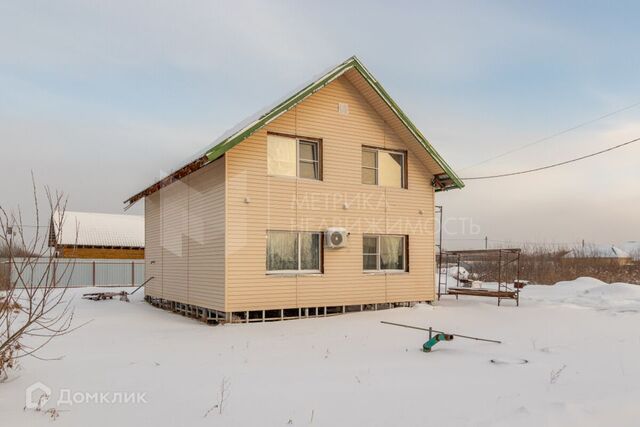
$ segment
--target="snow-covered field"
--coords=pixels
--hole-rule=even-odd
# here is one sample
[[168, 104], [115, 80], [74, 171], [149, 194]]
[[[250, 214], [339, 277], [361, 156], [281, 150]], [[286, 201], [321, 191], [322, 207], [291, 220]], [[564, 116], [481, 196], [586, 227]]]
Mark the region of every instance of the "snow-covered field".
[[[97, 302], [79, 299], [87, 289], [74, 289], [77, 323], [92, 320], [88, 325], [51, 343], [41, 356], [65, 356], [61, 361], [25, 360], [8, 382], [0, 385], [0, 426], [72, 425], [77, 426], [242, 426], [246, 425], [391, 426], [640, 426], [640, 286], [621, 284], [608, 285], [593, 279], [584, 278], [551, 286], [530, 286], [524, 289], [519, 309], [510, 300], [497, 307], [495, 299], [463, 297], [458, 301], [448, 296], [436, 305], [358, 313], [334, 317], [245, 325], [210, 326], [149, 306], [137, 293], [129, 304], [118, 300]], [[431, 354], [421, 352], [425, 332], [380, 324], [381, 320], [441, 329], [450, 332], [504, 340], [502, 345], [458, 339], [438, 344]], [[56, 408], [59, 415], [54, 422], [43, 412], [25, 409], [25, 388], [39, 381], [53, 390], [44, 409]], [[72, 397], [72, 404], [55, 405], [63, 393]], [[218, 406], [223, 383], [226, 389], [221, 415]], [[138, 393], [135, 403], [121, 401], [123, 395], [132, 396]], [[508, 363], [526, 359], [526, 364]]]

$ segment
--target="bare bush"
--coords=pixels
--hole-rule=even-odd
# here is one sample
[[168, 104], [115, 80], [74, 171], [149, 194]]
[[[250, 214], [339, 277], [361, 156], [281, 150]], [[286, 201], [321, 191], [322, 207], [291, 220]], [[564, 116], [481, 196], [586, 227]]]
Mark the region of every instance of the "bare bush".
[[592, 245], [586, 245], [573, 248], [562, 248], [550, 249], [542, 246], [525, 248], [521, 261], [521, 276], [536, 283], [551, 284], [561, 281], [573, 280], [580, 277], [592, 277], [608, 283], [620, 282], [640, 284], [640, 264], [629, 258], [619, 258], [602, 253], [601, 249]]
[[10, 273], [10, 265], [7, 259], [0, 258], [0, 292], [6, 291], [9, 287]]
[[217, 409], [219, 414], [221, 415], [223, 411], [223, 406], [228, 396], [230, 386], [230, 382], [227, 377], [223, 377], [221, 382], [220, 387], [218, 398], [218, 403], [209, 408], [204, 415], [205, 419], [213, 410]]
[[[531, 281], [533, 283], [550, 285], [562, 281], [569, 281], [581, 277], [592, 277], [608, 283], [620, 282], [636, 284], [640, 284], [640, 262], [629, 258], [619, 258], [603, 256], [600, 248], [593, 245], [585, 245], [574, 248], [540, 245], [529, 245], [522, 248], [520, 259], [520, 265], [519, 278]], [[477, 279], [488, 282], [498, 280], [498, 260], [494, 257], [486, 257], [465, 263], [465, 268]], [[502, 272], [502, 279], [513, 280], [516, 276], [517, 262], [505, 263], [503, 259]]]
[[[11, 272], [10, 264], [9, 260], [16, 257], [27, 257], [33, 255], [24, 248], [14, 243], [12, 248], [0, 242], [0, 291], [4, 291], [9, 288], [9, 284]], [[13, 229], [9, 229], [10, 233], [13, 237]]]
[[[39, 255], [48, 251], [50, 243], [55, 245], [48, 233], [42, 233], [38, 226], [33, 233], [27, 232], [20, 208], [15, 213], [0, 205], [0, 245], [3, 247], [9, 269], [5, 273], [5, 289], [0, 292], [0, 382], [7, 378], [9, 369], [14, 367], [18, 359], [28, 356], [40, 358], [37, 353], [53, 339], [70, 332], [74, 313], [65, 295], [66, 287], [60, 283], [62, 277], [70, 277], [68, 270], [74, 267], [66, 264], [62, 270], [58, 268], [57, 258], [49, 257], [45, 258], [47, 263], [44, 274], [39, 278], [33, 275], [37, 262], [41, 262]], [[44, 187], [52, 226], [58, 226], [63, 222], [66, 208], [66, 199], [62, 193], [57, 192], [53, 193]], [[40, 211], [35, 183], [33, 181], [34, 215], [35, 224], [40, 224]], [[19, 255], [20, 261], [15, 260]]]

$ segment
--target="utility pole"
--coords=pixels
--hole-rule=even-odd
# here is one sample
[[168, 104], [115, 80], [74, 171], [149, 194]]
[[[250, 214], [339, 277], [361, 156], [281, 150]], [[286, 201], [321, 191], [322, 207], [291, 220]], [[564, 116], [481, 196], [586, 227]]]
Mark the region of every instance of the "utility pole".
[[488, 236], [485, 236], [485, 250], [488, 249]]

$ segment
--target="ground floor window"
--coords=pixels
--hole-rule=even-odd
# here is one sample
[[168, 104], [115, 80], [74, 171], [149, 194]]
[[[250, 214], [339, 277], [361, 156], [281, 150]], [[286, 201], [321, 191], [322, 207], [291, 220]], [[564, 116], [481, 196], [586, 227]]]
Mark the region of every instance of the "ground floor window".
[[322, 236], [320, 232], [301, 232], [279, 231], [268, 231], [267, 236], [267, 271], [271, 273], [317, 273], [321, 272], [322, 247]]
[[363, 235], [363, 270], [368, 272], [383, 271], [397, 272], [408, 271], [407, 255], [408, 251], [408, 240], [407, 236], [399, 235]]

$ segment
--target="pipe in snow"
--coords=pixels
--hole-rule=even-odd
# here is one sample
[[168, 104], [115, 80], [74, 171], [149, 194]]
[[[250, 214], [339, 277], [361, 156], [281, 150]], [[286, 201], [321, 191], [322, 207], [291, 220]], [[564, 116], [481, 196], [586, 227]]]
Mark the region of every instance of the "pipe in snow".
[[431, 352], [432, 349], [438, 342], [443, 341], [449, 341], [453, 340], [454, 336], [450, 334], [438, 333], [423, 344], [423, 351], [426, 352]]

